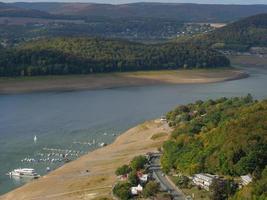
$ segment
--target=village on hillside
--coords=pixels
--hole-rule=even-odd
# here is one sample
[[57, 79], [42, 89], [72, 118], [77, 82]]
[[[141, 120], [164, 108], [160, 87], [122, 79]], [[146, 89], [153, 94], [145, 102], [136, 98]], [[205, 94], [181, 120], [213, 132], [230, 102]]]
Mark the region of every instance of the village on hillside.
[[228, 182], [229, 180], [223, 176], [206, 173], [200, 173], [190, 176], [186, 176], [182, 174], [177, 174], [171, 173], [167, 175], [162, 170], [160, 166], [160, 160], [161, 152], [150, 152], [145, 155], [137, 156], [131, 161], [129, 165], [124, 165], [117, 169], [116, 173], [117, 177], [117, 182], [113, 189], [113, 195], [120, 199], [135, 198], [146, 197], [144, 198], [155, 197], [154, 199], [161, 199], [188, 200], [199, 199], [200, 195], [204, 199], [212, 192], [220, 192], [219, 188], [226, 184], [230, 183], [230, 187], [242, 188], [252, 182], [252, 176], [248, 174], [232, 180], [232, 182]]

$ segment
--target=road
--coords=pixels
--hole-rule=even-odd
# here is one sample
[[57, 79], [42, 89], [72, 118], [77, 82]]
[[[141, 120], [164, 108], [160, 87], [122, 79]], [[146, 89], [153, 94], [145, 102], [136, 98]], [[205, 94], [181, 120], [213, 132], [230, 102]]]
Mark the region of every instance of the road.
[[162, 171], [160, 167], [160, 156], [157, 155], [152, 157], [150, 161], [150, 169], [152, 173], [153, 177], [160, 185], [161, 189], [168, 192], [173, 196], [174, 200], [184, 200], [186, 199], [184, 194], [183, 194], [181, 190], [180, 190], [170, 182], [169, 181]]

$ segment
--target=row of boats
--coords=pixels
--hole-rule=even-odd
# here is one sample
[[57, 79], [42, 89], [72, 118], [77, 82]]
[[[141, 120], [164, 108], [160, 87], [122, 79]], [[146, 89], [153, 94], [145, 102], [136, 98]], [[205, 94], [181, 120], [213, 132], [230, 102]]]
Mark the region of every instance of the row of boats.
[[37, 163], [46, 162], [50, 163], [63, 162], [66, 160], [70, 160], [67, 158], [62, 159], [64, 158], [38, 158], [40, 159], [32, 158], [25, 158], [20, 161], [23, 163]]
[[96, 143], [95, 141], [91, 142], [82, 142], [74, 141], [73, 144], [84, 145], [93, 146], [91, 145], [96, 145], [100, 147], [102, 147], [103, 142]]
[[70, 149], [64, 149], [50, 148], [45, 147], [41, 149], [45, 150], [43, 151], [51, 151], [53, 153], [62, 153], [63, 155], [63, 153], [67, 154], [76, 153], [82, 153], [82, 151], [78, 151]]

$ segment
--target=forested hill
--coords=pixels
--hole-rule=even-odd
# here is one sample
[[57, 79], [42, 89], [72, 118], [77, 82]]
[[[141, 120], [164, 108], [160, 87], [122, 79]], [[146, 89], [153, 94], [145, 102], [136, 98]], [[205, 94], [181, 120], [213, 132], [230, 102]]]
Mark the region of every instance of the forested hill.
[[[161, 161], [163, 168], [167, 171], [173, 170], [187, 174], [192, 174], [202, 172], [206, 172], [221, 175], [236, 177], [250, 173], [253, 175], [253, 184], [239, 192], [235, 199], [265, 199], [267, 192], [266, 186], [267, 184], [267, 123], [267, 100], [259, 101], [253, 101], [251, 95], [241, 98], [221, 98], [217, 100], [199, 101], [192, 104], [184, 105], [179, 106], [167, 114], [167, 118], [170, 124], [175, 129], [172, 134], [172, 139], [168, 141], [164, 144], [164, 153]], [[241, 195], [246, 191], [247, 192], [245, 197]]]
[[[216, 30], [214, 32], [196, 37], [193, 41], [199, 44], [212, 46], [216, 48], [241, 50], [245, 50], [252, 46], [267, 46], [267, 13], [261, 14], [249, 17], [239, 21], [235, 22], [224, 27]], [[192, 41], [190, 38], [189, 40], [191, 43]]]
[[27, 76], [57, 74], [81, 74], [122, 71], [147, 70], [190, 68], [199, 68], [203, 67], [208, 68], [223, 67], [231, 65], [226, 57], [215, 51], [190, 45], [177, 45], [173, 43], [153, 45], [148, 45], [120, 40], [115, 40], [95, 38], [56, 38], [54, 39], [46, 39], [27, 43], [16, 48], [1, 50], [0, 59], [0, 76]]

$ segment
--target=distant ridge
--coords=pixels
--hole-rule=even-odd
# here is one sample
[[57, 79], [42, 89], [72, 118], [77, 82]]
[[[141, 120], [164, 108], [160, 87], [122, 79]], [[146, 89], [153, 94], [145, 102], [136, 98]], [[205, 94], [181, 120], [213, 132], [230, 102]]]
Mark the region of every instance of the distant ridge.
[[24, 17], [41, 18], [51, 18], [52, 16], [52, 15], [46, 12], [40, 10], [34, 9], [25, 8], [21, 7], [18, 7], [13, 4], [8, 4], [0, 2], [0, 17]]
[[61, 15], [71, 15], [88, 17], [91, 16], [98, 16], [115, 18], [122, 17], [140, 17], [163, 18], [168, 18], [177, 19], [182, 21], [217, 22], [227, 22], [236, 20], [245, 17], [258, 14], [267, 12], [267, 5], [236, 5], [202, 4], [180, 3], [144, 3], [121, 4], [117, 5], [107, 4], [85, 3], [75, 3], [43, 2], [41, 3], [11, 3], [8, 5], [26, 9], [31, 9], [38, 10], [52, 14]]

